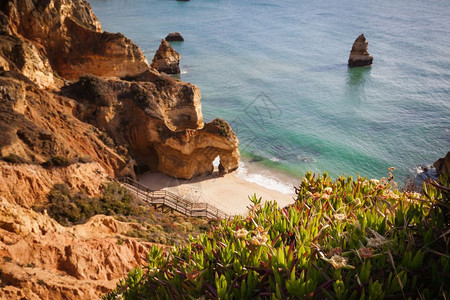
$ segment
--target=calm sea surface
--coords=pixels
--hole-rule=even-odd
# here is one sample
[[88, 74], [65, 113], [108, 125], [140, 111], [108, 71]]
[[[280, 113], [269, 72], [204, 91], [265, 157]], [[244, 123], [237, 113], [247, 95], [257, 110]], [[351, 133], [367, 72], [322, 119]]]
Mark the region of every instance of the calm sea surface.
[[[241, 142], [241, 151], [245, 157], [245, 172], [253, 174], [255, 181], [264, 181], [258, 172], [277, 171], [300, 177], [308, 170], [316, 172], [326, 171], [334, 177], [343, 174], [381, 177], [386, 175], [388, 167], [395, 166], [398, 180], [414, 173], [418, 165], [429, 164], [450, 151], [450, 0], [347, 1], [337, 0], [322, 1], [288, 0], [279, 1], [233, 0], [194, 0], [187, 2], [168, 0], [89, 0], [105, 31], [124, 33], [140, 46], [150, 62], [162, 39], [171, 31], [181, 31], [186, 42], [171, 44], [181, 55], [182, 80], [197, 84], [201, 90], [204, 116], [207, 122], [219, 116], [231, 123]], [[348, 69], [346, 64], [353, 41], [361, 33], [365, 34], [374, 63], [371, 67]]]

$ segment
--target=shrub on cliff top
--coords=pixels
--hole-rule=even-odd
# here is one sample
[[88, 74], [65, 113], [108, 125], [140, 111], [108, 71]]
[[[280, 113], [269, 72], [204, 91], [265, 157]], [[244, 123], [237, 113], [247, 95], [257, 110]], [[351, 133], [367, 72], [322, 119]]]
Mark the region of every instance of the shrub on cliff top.
[[103, 194], [99, 197], [91, 198], [81, 193], [73, 193], [66, 184], [56, 184], [48, 195], [49, 203], [40, 209], [40, 211], [47, 209], [49, 215], [58, 222], [65, 226], [70, 226], [74, 224], [80, 224], [85, 222], [91, 217], [97, 214], [114, 215], [128, 215], [135, 212], [135, 208], [130, 204], [131, 198], [128, 192], [117, 183], [112, 183], [105, 184]]
[[261, 204], [261, 199], [251, 198], [252, 205], [247, 216], [238, 216], [231, 220], [224, 220], [216, 229], [192, 239], [188, 245], [174, 248], [164, 254], [160, 247], [153, 247], [147, 257], [148, 262], [144, 267], [133, 270], [106, 299], [196, 299], [200, 298], [223, 299], [252, 299], [259, 298], [282, 299], [380, 299], [384, 298], [401, 299], [448, 299], [450, 289], [449, 224], [448, 212], [445, 207], [448, 203], [448, 182], [429, 184], [425, 185], [425, 196], [417, 193], [401, 192], [394, 188], [393, 176], [380, 181], [361, 178], [341, 177], [333, 181], [324, 173], [322, 177], [307, 173], [296, 191], [298, 195], [296, 203], [280, 210], [275, 203]]
[[65, 157], [61, 156], [53, 156], [49, 158], [43, 165], [48, 167], [53, 166], [68, 166], [72, 164], [72, 161], [69, 159]]
[[108, 83], [94, 76], [81, 76], [79, 81], [67, 87], [63, 87], [64, 94], [74, 97], [81, 100], [87, 100], [92, 103], [101, 106], [110, 106], [113, 101], [114, 94], [111, 88]]
[[6, 156], [1, 158], [5, 161], [9, 163], [17, 164], [21, 164], [28, 163], [28, 161], [24, 158], [20, 156], [13, 153], [11, 153]]
[[133, 199], [129, 192], [116, 182], [111, 182], [103, 186], [103, 193], [98, 197], [89, 197], [80, 192], [76, 193], [71, 191], [69, 187], [65, 184], [59, 184], [55, 185], [48, 195], [49, 203], [44, 206], [39, 208], [35, 207], [35, 210], [42, 212], [46, 208], [48, 215], [64, 226], [68, 226], [85, 223], [91, 217], [97, 214], [103, 214], [113, 216], [120, 221], [139, 223], [149, 230], [134, 229], [124, 234], [127, 236], [139, 238], [145, 241], [173, 245], [178, 245], [185, 244], [188, 240], [190, 235], [194, 234], [197, 235], [209, 229], [213, 225], [218, 225], [214, 220], [209, 220], [205, 218], [191, 218], [174, 213], [159, 213], [149, 206], [145, 206]]
[[217, 128], [219, 135], [226, 137], [229, 137], [230, 133], [230, 129], [231, 129], [228, 123], [222, 119], [216, 118], [211, 123]]

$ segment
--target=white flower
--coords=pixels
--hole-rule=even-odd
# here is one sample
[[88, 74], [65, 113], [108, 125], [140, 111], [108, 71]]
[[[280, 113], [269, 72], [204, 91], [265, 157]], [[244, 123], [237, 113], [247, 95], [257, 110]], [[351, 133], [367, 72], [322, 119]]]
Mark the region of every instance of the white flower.
[[333, 215], [334, 219], [338, 221], [342, 221], [346, 220], [346, 214], [341, 213], [337, 213]]
[[155, 267], [154, 267], [150, 269], [148, 273], [148, 274], [150, 277], [154, 277], [159, 271], [159, 269]]
[[413, 195], [414, 198], [416, 198], [420, 199], [422, 196], [420, 193], [414, 192]]
[[348, 260], [348, 258], [343, 257], [339, 255], [333, 255], [328, 261], [335, 269], [348, 268], [355, 268], [352, 266], [347, 264]]
[[246, 236], [247, 236], [249, 232], [244, 228], [240, 229], [235, 233], [235, 235], [238, 239], [239, 238], [246, 238]]
[[367, 238], [368, 244], [367, 242], [367, 247], [378, 248], [382, 246], [385, 242], [385, 239], [380, 237], [375, 237], [377, 238]]
[[391, 190], [387, 190], [385, 191], [384, 191], [383, 195], [386, 197], [394, 199], [399, 199], [399, 196], [396, 194]]
[[321, 198], [327, 200], [330, 198], [330, 195], [326, 193], [322, 195], [321, 194]]
[[333, 190], [332, 187], [328, 187], [324, 189], [324, 192], [328, 193], [326, 194], [331, 194]]
[[266, 240], [267, 242], [267, 236], [265, 235], [261, 235], [259, 232], [258, 234], [252, 237], [251, 240], [251, 244], [252, 244], [257, 246], [265, 244]]
[[378, 185], [379, 184], [379, 180], [377, 179], [370, 179], [369, 181], [370, 183]]

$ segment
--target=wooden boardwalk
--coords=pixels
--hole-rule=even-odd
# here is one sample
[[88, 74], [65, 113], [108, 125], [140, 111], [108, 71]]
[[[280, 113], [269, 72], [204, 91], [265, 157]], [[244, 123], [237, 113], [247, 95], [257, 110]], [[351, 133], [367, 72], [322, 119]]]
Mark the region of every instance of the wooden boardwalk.
[[154, 206], [156, 209], [160, 209], [164, 212], [171, 211], [176, 211], [184, 215], [195, 217], [204, 217], [212, 219], [215, 218], [221, 218], [223, 219], [232, 217], [232, 216], [213, 206], [207, 203], [201, 202], [193, 202], [169, 191], [163, 190], [152, 190], [145, 186], [127, 177], [119, 179], [119, 182], [132, 194], [139, 199]]

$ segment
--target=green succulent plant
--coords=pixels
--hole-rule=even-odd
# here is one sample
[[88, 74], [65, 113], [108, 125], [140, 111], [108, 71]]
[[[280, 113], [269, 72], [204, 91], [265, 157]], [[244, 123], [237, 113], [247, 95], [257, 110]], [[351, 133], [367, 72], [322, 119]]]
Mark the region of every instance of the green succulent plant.
[[[104, 299], [291, 299], [448, 299], [450, 287], [449, 282], [450, 267], [449, 248], [448, 206], [441, 204], [448, 199], [443, 190], [431, 183], [426, 183], [424, 194], [397, 191], [392, 173], [380, 180], [342, 176], [333, 181], [327, 174], [317, 175], [308, 172], [296, 189], [297, 201], [291, 206], [279, 209], [275, 202], [262, 203], [256, 196], [250, 198], [251, 204], [247, 215], [224, 220], [211, 231], [191, 238], [189, 243], [164, 252], [160, 247], [153, 247], [147, 257], [147, 264], [130, 272], [127, 278], [121, 281], [115, 290], [104, 297]], [[441, 181], [438, 186], [449, 186]]]

